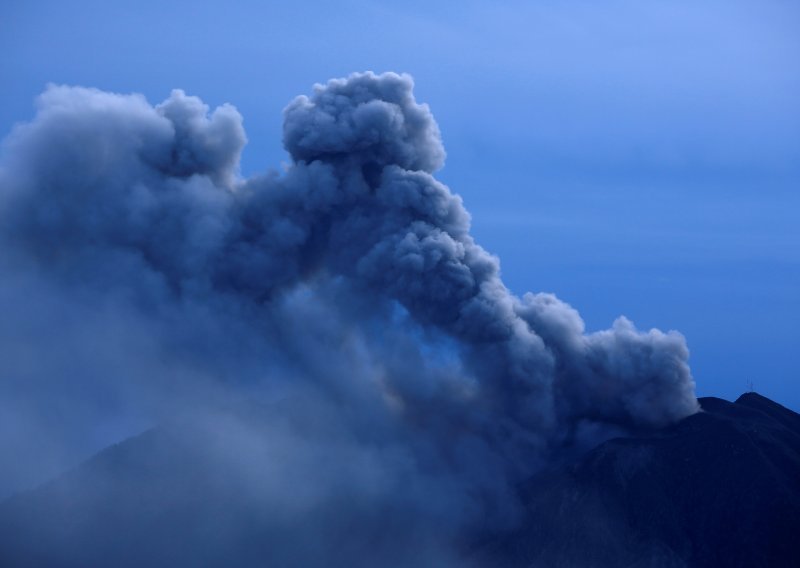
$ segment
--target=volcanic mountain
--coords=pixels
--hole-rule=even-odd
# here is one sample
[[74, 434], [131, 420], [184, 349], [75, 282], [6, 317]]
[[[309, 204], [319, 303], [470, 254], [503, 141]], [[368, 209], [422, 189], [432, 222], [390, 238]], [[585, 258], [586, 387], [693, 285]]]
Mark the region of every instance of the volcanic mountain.
[[[623, 566], [718, 566], [735, 567], [800, 566], [800, 415], [756, 393], [746, 393], [733, 403], [716, 398], [701, 398], [702, 411], [664, 429], [608, 440], [574, 461], [544, 470], [518, 488], [524, 513], [511, 529], [489, 529], [456, 539], [463, 563], [478, 566], [616, 567]], [[338, 525], [316, 518], [313, 508], [284, 526], [277, 526], [271, 513], [241, 493], [227, 463], [210, 463], [201, 448], [204, 439], [201, 433], [188, 441], [168, 428], [157, 428], [108, 448], [70, 472], [34, 490], [14, 496], [0, 506], [0, 563], [4, 566], [279, 566], [381, 564], [404, 566], [439, 565], [423, 546], [399, 552], [391, 545], [393, 526], [391, 512], [366, 524], [353, 523], [354, 516], [343, 513], [331, 546], [319, 547], [316, 529]], [[343, 495], [342, 511], [348, 507]]]
[[739, 567], [800, 566], [800, 419], [800, 415], [758, 394], [746, 392], [733, 403], [717, 398], [699, 398], [703, 411], [648, 436], [612, 439], [600, 445], [569, 467], [538, 476], [522, 488], [527, 509], [526, 521], [515, 532], [492, 539], [480, 552], [481, 557], [496, 566], [668, 566]]

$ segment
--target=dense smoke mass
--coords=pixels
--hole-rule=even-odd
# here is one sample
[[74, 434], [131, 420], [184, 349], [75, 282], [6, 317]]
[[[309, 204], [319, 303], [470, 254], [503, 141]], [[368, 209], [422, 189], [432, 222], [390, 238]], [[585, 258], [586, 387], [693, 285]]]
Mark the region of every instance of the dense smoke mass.
[[[389, 558], [406, 543], [425, 541], [433, 565], [449, 554], [442, 543], [473, 522], [514, 523], [514, 486], [561, 452], [582, 447], [619, 432], [664, 426], [698, 411], [684, 338], [676, 332], [640, 331], [622, 316], [608, 330], [586, 334], [579, 312], [550, 293], [514, 295], [502, 284], [498, 259], [475, 243], [463, 201], [433, 176], [446, 158], [439, 131], [427, 105], [416, 103], [408, 75], [362, 73], [316, 86], [310, 96], [298, 96], [284, 111], [283, 142], [292, 160], [284, 169], [245, 179], [238, 175], [239, 156], [246, 142], [241, 115], [229, 104], [212, 111], [197, 98], [176, 90], [165, 102], [152, 107], [143, 97], [52, 85], [39, 97], [36, 117], [6, 138], [0, 173], [0, 225], [4, 279], [0, 301], [16, 317], [0, 327], [3, 338], [22, 337], [28, 351], [55, 362], [35, 365], [6, 344], [6, 399], [33, 425], [44, 401], [66, 416], [81, 416], [86, 432], [104, 420], [101, 410], [112, 406], [118, 415], [143, 414], [165, 422], [180, 416], [219, 442], [208, 446], [247, 457], [248, 486], [283, 519], [314, 511], [321, 550], [341, 538], [318, 512], [341, 507], [341, 492], [351, 496], [353, 523], [370, 524], [391, 510], [393, 544], [374, 539]], [[257, 401], [256, 419], [240, 419], [220, 410], [220, 399], [233, 406]], [[305, 476], [314, 489], [287, 503], [282, 488]], [[253, 475], [262, 465], [261, 456], [270, 463], [268, 475]], [[61, 338], [71, 349], [53, 347]]]

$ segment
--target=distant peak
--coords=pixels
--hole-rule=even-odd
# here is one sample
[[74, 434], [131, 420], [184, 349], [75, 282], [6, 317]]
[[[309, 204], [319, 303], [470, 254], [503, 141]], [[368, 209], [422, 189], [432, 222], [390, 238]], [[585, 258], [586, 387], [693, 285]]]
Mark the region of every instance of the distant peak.
[[755, 392], [746, 392], [736, 399], [735, 404], [758, 410], [773, 417], [785, 425], [796, 431], [800, 432], [800, 415], [778, 403], [766, 397]]
[[739, 396], [734, 403], [744, 405], [761, 407], [765, 405], [775, 408], [779, 408], [787, 410], [785, 407], [774, 401], [754, 391], [748, 391]]
[[755, 400], [767, 402], [774, 404], [778, 404], [770, 399], [754, 391], [748, 391], [739, 396], [734, 403], [744, 403], [748, 401], [755, 401]]

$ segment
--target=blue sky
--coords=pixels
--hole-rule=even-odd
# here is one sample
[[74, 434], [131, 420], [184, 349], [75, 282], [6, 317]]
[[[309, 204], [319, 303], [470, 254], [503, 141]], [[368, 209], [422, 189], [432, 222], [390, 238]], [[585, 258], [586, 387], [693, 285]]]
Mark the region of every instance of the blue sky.
[[287, 157], [280, 144], [281, 110], [295, 95], [309, 92], [311, 84], [362, 70], [409, 72], [415, 77], [417, 99], [429, 103], [440, 125], [449, 158], [439, 177], [465, 198], [479, 243], [501, 258], [505, 282], [516, 292], [551, 291], [580, 310], [590, 329], [603, 329], [622, 313], [644, 328], [678, 329], [686, 335], [699, 394], [735, 398], [751, 379], [759, 392], [800, 409], [800, 340], [800, 103], [800, 6], [790, 1], [602, 2], [367, 2], [170, 2], [10, 2], [0, 8], [0, 83], [3, 87], [0, 123], [3, 132], [33, 115], [33, 100], [48, 82], [83, 85], [121, 92], [141, 92], [154, 104], [179, 87], [213, 105], [229, 101], [243, 113], [249, 140], [242, 166], [245, 175], [278, 166]]

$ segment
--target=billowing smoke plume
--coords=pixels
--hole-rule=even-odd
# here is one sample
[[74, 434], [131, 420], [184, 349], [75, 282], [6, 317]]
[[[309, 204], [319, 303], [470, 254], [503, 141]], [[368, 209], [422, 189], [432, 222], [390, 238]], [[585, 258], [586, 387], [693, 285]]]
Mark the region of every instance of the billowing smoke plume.
[[196, 372], [233, 385], [279, 384], [286, 391], [309, 388], [324, 392], [341, 414], [334, 419], [357, 431], [358, 443], [371, 435], [408, 453], [421, 471], [446, 470], [472, 496], [475, 487], [496, 496], [541, 465], [542, 460], [591, 432], [659, 427], [697, 411], [685, 340], [679, 333], [641, 332], [622, 317], [609, 330], [587, 335], [578, 312], [551, 294], [512, 295], [500, 279], [498, 260], [474, 242], [463, 201], [433, 176], [446, 157], [437, 126], [427, 106], [416, 103], [410, 76], [364, 73], [316, 86], [313, 95], [297, 97], [284, 111], [283, 141], [293, 161], [284, 170], [242, 180], [238, 175], [239, 155], [246, 141], [240, 114], [227, 104], [211, 112], [200, 100], [178, 91], [153, 108], [143, 98], [53, 85], [39, 99], [36, 119], [17, 128], [8, 139], [0, 173], [0, 219], [6, 263], [30, 272], [88, 305], [121, 305], [159, 339], [160, 360], [180, 361], [182, 385]]

